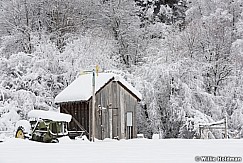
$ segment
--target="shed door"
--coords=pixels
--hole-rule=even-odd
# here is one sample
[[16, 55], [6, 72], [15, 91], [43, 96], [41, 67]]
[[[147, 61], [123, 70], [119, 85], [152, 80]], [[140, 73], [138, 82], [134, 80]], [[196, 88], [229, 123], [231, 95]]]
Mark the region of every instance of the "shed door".
[[117, 139], [119, 139], [118, 134], [118, 109], [112, 109], [112, 138]]

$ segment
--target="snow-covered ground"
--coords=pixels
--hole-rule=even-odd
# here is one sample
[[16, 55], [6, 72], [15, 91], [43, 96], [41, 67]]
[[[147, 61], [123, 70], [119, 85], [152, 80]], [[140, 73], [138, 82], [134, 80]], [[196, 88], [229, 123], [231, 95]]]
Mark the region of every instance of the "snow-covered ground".
[[77, 162], [81, 163], [84, 162], [115, 163], [119, 162], [126, 163], [132, 162], [133, 163], [147, 162], [152, 163], [156, 162], [163, 163], [188, 163], [195, 162], [195, 156], [210, 156], [215, 157], [220, 156], [243, 157], [243, 140], [239, 139], [231, 140], [196, 140], [168, 139], [152, 140], [144, 139], [122, 140], [118, 141], [114, 140], [108, 140], [92, 142], [77, 140], [62, 139], [59, 143], [53, 144], [49, 144], [17, 139], [13, 138], [9, 138], [0, 144], [0, 163], [14, 163], [18, 162], [25, 163], [73, 163]]

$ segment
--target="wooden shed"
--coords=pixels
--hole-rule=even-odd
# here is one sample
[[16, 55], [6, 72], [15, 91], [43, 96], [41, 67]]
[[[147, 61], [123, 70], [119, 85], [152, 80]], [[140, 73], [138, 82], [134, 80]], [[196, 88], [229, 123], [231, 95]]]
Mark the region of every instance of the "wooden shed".
[[[140, 101], [142, 97], [140, 93], [129, 83], [120, 76], [112, 73], [99, 73], [95, 78], [95, 138], [102, 140], [106, 138], [127, 139], [135, 138], [137, 134], [136, 115], [136, 110], [138, 101]], [[69, 131], [85, 131], [85, 133], [91, 140], [92, 130], [92, 74], [86, 74], [80, 76], [75, 80], [66, 88], [62, 92], [56, 96], [55, 101], [56, 104], [59, 104], [60, 108], [60, 112], [65, 113], [71, 114], [73, 118], [68, 127]]]

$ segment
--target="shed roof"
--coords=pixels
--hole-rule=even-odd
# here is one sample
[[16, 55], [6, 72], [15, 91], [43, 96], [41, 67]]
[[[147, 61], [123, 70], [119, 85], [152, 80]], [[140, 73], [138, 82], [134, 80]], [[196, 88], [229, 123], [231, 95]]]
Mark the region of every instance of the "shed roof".
[[[88, 101], [92, 96], [92, 73], [88, 73], [90, 74], [81, 75], [76, 79], [67, 87], [61, 92], [57, 95], [55, 99], [55, 103], [73, 102], [76, 101]], [[97, 92], [104, 86], [111, 81], [117, 81], [123, 85], [125, 87], [134, 95], [139, 99], [141, 100], [142, 96], [131, 84], [126, 81], [120, 76], [113, 73], [99, 73], [99, 74], [95, 76], [95, 92]]]

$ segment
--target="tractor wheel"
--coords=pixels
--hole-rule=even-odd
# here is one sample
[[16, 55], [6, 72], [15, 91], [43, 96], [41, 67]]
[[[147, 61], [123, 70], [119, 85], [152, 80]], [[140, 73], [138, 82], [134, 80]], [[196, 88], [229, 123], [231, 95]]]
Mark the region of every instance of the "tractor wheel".
[[16, 132], [15, 137], [18, 138], [24, 139], [26, 138], [30, 138], [31, 128], [29, 121], [25, 120], [21, 120], [17, 122], [15, 126], [15, 130]]
[[17, 131], [16, 132], [15, 138], [17, 138], [24, 139], [25, 137], [24, 131], [22, 127], [18, 127]]
[[59, 143], [59, 140], [57, 139], [52, 139], [51, 143]]

